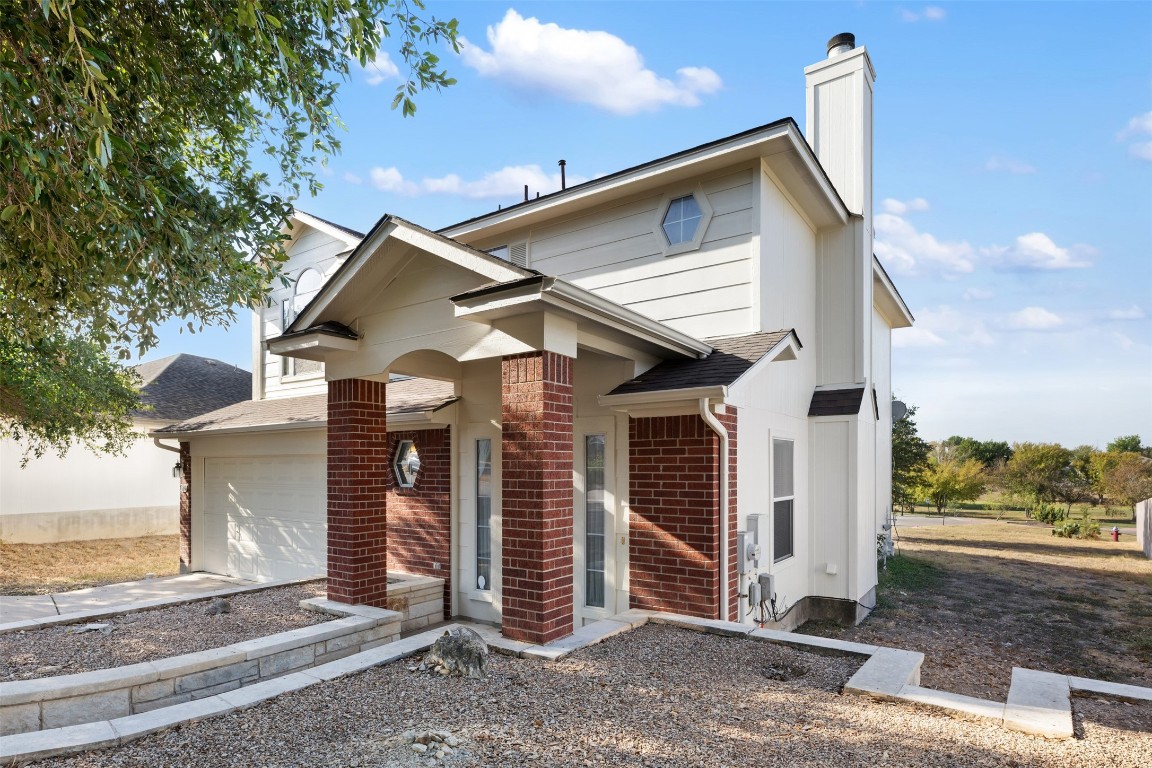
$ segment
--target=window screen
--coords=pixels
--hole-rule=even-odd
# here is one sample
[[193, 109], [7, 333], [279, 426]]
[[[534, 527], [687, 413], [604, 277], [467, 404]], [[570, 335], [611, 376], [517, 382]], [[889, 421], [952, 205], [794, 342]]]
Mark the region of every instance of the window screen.
[[794, 442], [789, 440], [774, 439], [772, 443], [773, 533], [773, 561], [778, 562], [794, 556]]

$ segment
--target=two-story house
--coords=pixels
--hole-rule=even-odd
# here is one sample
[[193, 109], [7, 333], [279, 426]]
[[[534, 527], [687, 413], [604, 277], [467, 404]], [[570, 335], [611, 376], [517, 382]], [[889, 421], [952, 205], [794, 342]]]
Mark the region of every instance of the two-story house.
[[435, 231], [386, 215], [365, 235], [300, 212], [291, 220], [287, 268], [295, 284], [272, 294], [272, 306], [256, 313], [253, 330], [254, 400], [160, 431], [182, 441], [184, 560], [188, 567], [259, 579], [326, 573], [331, 599], [385, 605], [388, 569], [444, 578], [446, 614], [499, 624], [507, 637], [545, 643], [585, 623], [634, 607], [742, 621], [761, 619], [774, 591], [788, 627], [814, 614], [858, 621], [875, 600], [877, 538], [890, 511], [891, 331], [913, 323], [908, 309], [873, 255], [872, 142], [873, 69], [866, 51], [843, 34], [830, 40], [828, 57], [806, 69], [807, 132], [789, 117]]

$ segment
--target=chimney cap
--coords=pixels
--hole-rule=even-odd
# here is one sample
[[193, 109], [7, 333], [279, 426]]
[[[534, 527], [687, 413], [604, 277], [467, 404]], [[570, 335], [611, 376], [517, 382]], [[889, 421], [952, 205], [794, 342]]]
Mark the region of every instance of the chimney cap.
[[855, 48], [855, 38], [854, 34], [845, 32], [836, 35], [829, 40], [827, 44], [827, 52], [830, 56], [834, 53], [841, 53]]

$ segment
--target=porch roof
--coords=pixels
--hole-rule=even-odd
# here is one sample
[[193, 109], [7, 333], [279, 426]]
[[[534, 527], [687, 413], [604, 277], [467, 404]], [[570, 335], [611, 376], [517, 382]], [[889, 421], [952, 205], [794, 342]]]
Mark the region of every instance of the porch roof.
[[755, 333], [743, 336], [705, 340], [714, 348], [712, 353], [700, 359], [675, 359], [665, 360], [639, 376], [616, 387], [606, 397], [702, 387], [726, 386], [733, 383], [763, 358], [793, 341], [798, 349], [803, 347], [793, 328], [776, 331]]
[[[238, 432], [250, 432], [325, 427], [327, 422], [327, 394], [310, 395], [266, 400], [246, 401], [153, 431], [152, 436], [167, 438]], [[438, 410], [456, 401], [453, 383], [426, 379], [413, 378], [389, 381], [387, 395], [387, 413], [390, 417]]]

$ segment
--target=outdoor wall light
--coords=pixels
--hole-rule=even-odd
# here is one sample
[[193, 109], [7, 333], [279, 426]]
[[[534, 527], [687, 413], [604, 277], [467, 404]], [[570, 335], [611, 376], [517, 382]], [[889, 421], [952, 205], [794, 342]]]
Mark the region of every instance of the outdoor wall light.
[[410, 488], [414, 486], [421, 464], [417, 450], [413, 440], [400, 440], [397, 446], [393, 465], [397, 482], [401, 487]]
[[172, 476], [175, 478], [180, 477], [183, 469], [182, 461], [179, 461], [174, 464], [172, 471]]

